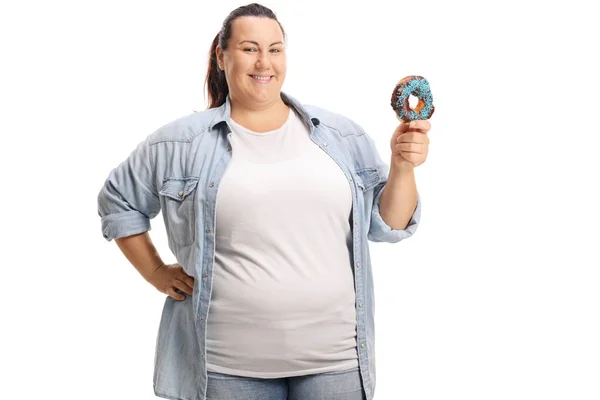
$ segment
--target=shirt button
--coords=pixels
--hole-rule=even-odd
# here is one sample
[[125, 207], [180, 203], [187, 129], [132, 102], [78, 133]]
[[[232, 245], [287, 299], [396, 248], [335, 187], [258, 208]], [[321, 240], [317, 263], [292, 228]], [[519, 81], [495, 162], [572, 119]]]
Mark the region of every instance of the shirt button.
[[227, 146], [227, 152], [231, 151], [231, 147]]
[[323, 143], [323, 146], [327, 147], [327, 143]]
[[208, 228], [207, 227], [206, 232], [211, 232], [211, 230], [212, 229]]
[[361, 348], [364, 348], [365, 347], [364, 342], [362, 345], [361, 343]]
[[205, 273], [203, 273], [202, 276], [203, 278], [207, 278], [208, 275]]
[[177, 194], [181, 197], [183, 196], [183, 191], [181, 191]]
[[359, 303], [359, 307], [362, 308], [363, 307], [363, 303]]
[[210, 183], [209, 187], [211, 188], [214, 187], [214, 183]]
[[355, 220], [355, 225], [358, 225], [359, 221], [357, 220], [359, 219]]
[[358, 261], [356, 264], [357, 269], [358, 268], [360, 268], [360, 264]]
[[200, 320], [203, 320], [203, 316], [200, 316]]

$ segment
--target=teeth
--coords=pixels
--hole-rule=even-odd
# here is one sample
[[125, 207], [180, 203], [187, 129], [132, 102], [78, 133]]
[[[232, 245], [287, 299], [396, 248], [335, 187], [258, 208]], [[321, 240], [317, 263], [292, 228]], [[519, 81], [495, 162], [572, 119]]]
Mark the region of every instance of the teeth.
[[265, 80], [265, 81], [270, 79], [270, 76], [265, 77], [257, 76], [254, 75], [253, 78], [260, 80]]

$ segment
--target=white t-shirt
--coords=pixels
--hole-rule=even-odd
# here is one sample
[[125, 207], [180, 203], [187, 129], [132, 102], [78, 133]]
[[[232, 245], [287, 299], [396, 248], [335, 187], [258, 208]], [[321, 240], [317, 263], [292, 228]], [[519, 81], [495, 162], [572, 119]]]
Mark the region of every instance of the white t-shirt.
[[275, 378], [344, 370], [358, 366], [354, 281], [351, 260], [352, 234], [350, 225], [352, 204], [350, 184], [335, 161], [310, 139], [309, 131], [291, 108], [289, 117], [279, 129], [263, 133], [253, 132], [230, 119], [232, 155], [219, 187], [216, 206], [215, 259], [210, 310], [207, 317], [207, 371], [261, 378]]

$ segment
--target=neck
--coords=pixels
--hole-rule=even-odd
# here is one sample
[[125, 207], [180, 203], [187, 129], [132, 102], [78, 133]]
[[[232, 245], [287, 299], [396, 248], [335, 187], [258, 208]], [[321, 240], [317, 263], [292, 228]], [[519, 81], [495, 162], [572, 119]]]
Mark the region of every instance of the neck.
[[230, 95], [231, 112], [230, 117], [239, 124], [251, 130], [258, 132], [266, 132], [274, 130], [282, 126], [289, 116], [289, 108], [279, 96], [272, 102], [263, 104], [253, 104], [249, 106], [239, 101], [233, 96]]

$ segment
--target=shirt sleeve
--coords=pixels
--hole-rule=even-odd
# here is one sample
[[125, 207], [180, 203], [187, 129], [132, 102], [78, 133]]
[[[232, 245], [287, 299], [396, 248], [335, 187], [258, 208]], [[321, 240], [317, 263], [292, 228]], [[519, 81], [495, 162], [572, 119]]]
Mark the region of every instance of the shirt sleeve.
[[376, 242], [381, 242], [396, 243], [413, 235], [419, 225], [421, 212], [421, 202], [420, 195], [417, 190], [417, 203], [414, 211], [405, 229], [392, 229], [382, 218], [380, 212], [380, 200], [383, 189], [387, 181], [389, 173], [389, 165], [382, 160], [377, 150], [373, 139], [367, 136], [371, 149], [376, 160], [376, 166], [380, 179], [379, 183], [374, 187], [374, 193], [370, 224], [367, 238], [371, 241]]
[[126, 159], [110, 172], [97, 197], [98, 214], [101, 218], [101, 226], [103, 237], [108, 241], [115, 239], [145, 232], [151, 229], [150, 220], [160, 213], [160, 203], [154, 178], [155, 174], [152, 155], [152, 148], [149, 143], [148, 137], [137, 146]]

